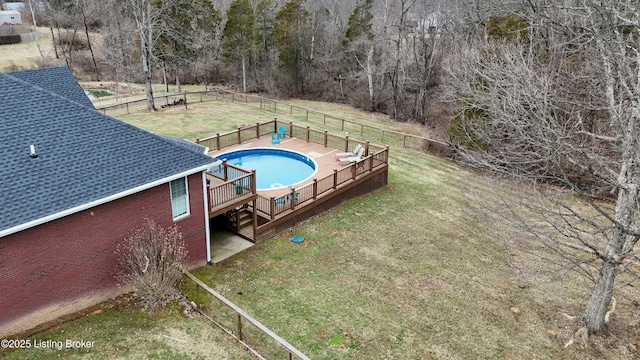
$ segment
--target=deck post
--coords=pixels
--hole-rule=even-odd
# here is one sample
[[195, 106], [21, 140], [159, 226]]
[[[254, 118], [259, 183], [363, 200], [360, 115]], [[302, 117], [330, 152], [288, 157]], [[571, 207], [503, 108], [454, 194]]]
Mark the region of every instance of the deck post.
[[256, 176], [256, 170], [251, 170], [251, 182], [250, 187], [251, 185], [251, 190], [252, 194], [256, 194], [257, 193]]
[[315, 177], [313, 180], [313, 185], [312, 190], [313, 188], [313, 192], [312, 196], [314, 200], [317, 198], [317, 180]]
[[306, 128], [306, 141], [309, 142], [310, 140], [310, 128], [308, 125]]
[[289, 137], [293, 137], [293, 121], [290, 121], [289, 124]]
[[365, 144], [365, 151], [364, 156], [368, 156], [369, 154], [369, 141], [367, 140]]
[[326, 129], [324, 132], [324, 146], [327, 147], [328, 143], [328, 132]]
[[338, 178], [337, 173], [338, 175], [338, 170], [336, 169], [334, 169], [333, 180], [333, 189], [335, 190], [337, 187], [337, 182]]
[[270, 217], [272, 221], [275, 217], [275, 197], [272, 196], [270, 199]]
[[216, 142], [217, 150], [220, 150], [221, 149], [220, 144], [220, 134], [218, 133], [216, 133]]
[[357, 166], [358, 162], [353, 162], [351, 166], [352, 180], [354, 180], [356, 179], [357, 171]]
[[241, 130], [239, 127], [237, 130], [237, 144], [241, 144]]
[[208, 210], [209, 214], [212, 210], [213, 208], [213, 190], [207, 184], [207, 188], [208, 198], [207, 200], [208, 204]]
[[253, 208], [252, 211], [253, 223], [252, 225], [253, 229], [253, 233], [252, 237], [254, 244], [256, 241], [256, 237], [258, 222], [257, 213], [256, 208], [257, 210], [257, 199], [254, 199], [252, 203]]
[[295, 210], [295, 206], [297, 198], [296, 200], [295, 195], [295, 188], [291, 187], [290, 187], [290, 194], [289, 194], [291, 202], [290, 207], [291, 205], [291, 210]]
[[260, 137], [260, 123], [258, 122], [256, 122], [256, 139], [259, 139]]
[[227, 160], [223, 160], [223, 179], [224, 181], [228, 181], [228, 173]]
[[345, 146], [343, 151], [349, 151], [349, 135], [345, 135]]
[[238, 334], [238, 338], [241, 340], [243, 340], [242, 327], [242, 318], [240, 314], [237, 314], [237, 322]]

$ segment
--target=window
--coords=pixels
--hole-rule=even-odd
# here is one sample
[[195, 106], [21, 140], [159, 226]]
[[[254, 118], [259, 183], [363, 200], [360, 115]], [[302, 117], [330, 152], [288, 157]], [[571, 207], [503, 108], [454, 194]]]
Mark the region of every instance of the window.
[[173, 219], [175, 220], [189, 215], [189, 208], [188, 193], [186, 177], [171, 181], [170, 185], [172, 205], [172, 211]]

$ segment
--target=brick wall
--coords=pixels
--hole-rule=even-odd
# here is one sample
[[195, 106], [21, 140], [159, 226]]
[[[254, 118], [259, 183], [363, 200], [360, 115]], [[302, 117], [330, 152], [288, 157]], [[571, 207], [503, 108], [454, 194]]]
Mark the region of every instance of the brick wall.
[[[47, 313], [59, 314], [58, 308], [68, 308], [67, 304], [77, 304], [63, 312], [69, 313], [80, 309], [85, 304], [77, 299], [90, 298], [94, 303], [118, 292], [114, 272], [117, 261], [114, 252], [116, 244], [124, 239], [131, 230], [141, 225], [144, 218], [151, 218], [163, 227], [173, 225], [169, 184], [167, 183], [124, 198], [107, 203], [0, 239], [0, 336], [30, 327], [51, 319], [41, 309], [51, 309]], [[190, 205], [190, 216], [176, 222], [180, 229], [187, 244], [190, 268], [206, 263], [205, 223], [201, 172], [188, 177]]]

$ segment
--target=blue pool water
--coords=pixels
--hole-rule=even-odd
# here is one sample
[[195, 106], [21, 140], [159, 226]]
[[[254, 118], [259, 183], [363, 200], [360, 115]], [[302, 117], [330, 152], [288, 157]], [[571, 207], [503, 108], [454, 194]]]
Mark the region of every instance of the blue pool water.
[[251, 148], [224, 153], [216, 156], [219, 159], [225, 159], [231, 164], [251, 170], [256, 170], [256, 185], [258, 191], [273, 190], [293, 186], [310, 178], [317, 172], [317, 163], [312, 159], [304, 154], [289, 150], [269, 148]]

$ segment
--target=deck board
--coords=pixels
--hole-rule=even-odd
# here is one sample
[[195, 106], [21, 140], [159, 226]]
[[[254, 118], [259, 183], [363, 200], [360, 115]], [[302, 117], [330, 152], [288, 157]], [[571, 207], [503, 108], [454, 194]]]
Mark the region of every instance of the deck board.
[[[254, 139], [239, 145], [227, 147], [219, 151], [217, 150], [209, 151], [208, 155], [214, 157], [222, 153], [225, 153], [230, 151], [257, 147], [286, 149], [302, 153], [314, 159], [318, 165], [318, 170], [314, 178], [321, 179], [330, 175], [335, 171], [349, 166], [350, 164], [341, 165], [335, 158], [335, 154], [344, 151], [344, 149], [337, 149], [306, 141], [302, 139], [287, 137], [281, 140], [280, 145], [275, 145], [271, 143], [271, 138], [265, 136], [258, 139]], [[258, 191], [258, 194], [265, 197], [278, 197], [286, 194], [291, 191], [287, 188], [283, 189], [264, 191]], [[312, 183], [314, 179], [310, 179], [297, 185], [299, 187]]]

